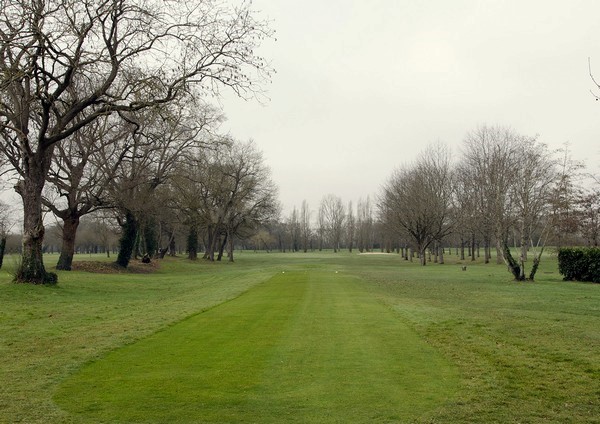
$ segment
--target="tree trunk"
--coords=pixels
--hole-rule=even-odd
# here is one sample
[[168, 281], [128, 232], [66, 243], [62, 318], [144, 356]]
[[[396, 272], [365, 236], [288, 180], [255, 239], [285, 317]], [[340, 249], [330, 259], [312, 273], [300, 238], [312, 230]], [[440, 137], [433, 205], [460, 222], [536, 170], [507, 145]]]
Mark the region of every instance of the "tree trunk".
[[228, 258], [229, 262], [234, 262], [234, 238], [230, 236], [227, 238], [229, 239], [228, 246]]
[[189, 229], [188, 240], [187, 239], [188, 247], [188, 259], [193, 260], [197, 260], [198, 242], [198, 233], [197, 229], [195, 225], [191, 225]]
[[228, 232], [226, 232], [224, 237], [222, 241], [220, 241], [219, 249], [218, 252], [217, 261], [221, 261], [228, 238]]
[[156, 220], [152, 217], [145, 219], [144, 234], [144, 244], [143, 246], [144, 252], [142, 252], [152, 258], [156, 257], [158, 249], [158, 237], [156, 229]]
[[535, 275], [537, 272], [539, 265], [541, 261], [541, 257], [544, 249], [543, 246], [539, 254], [534, 256], [532, 267], [532, 268], [529, 275], [529, 279], [530, 281], [534, 281]]
[[127, 211], [125, 215], [125, 220], [122, 225], [122, 234], [120, 240], [119, 250], [116, 262], [119, 266], [126, 268], [130, 261], [136, 244], [137, 232], [137, 223], [135, 218], [131, 212]]
[[525, 280], [525, 263], [527, 260], [527, 241], [525, 237], [524, 225], [523, 227], [522, 225], [521, 232], [521, 239], [520, 244], [521, 242], [520, 257], [520, 263], [521, 271], [520, 280]]
[[503, 247], [502, 244], [501, 239], [500, 241], [497, 237], [496, 244], [496, 262], [497, 264], [501, 264], [504, 262], [502, 252]]
[[213, 262], [215, 261], [215, 252], [217, 251], [217, 247], [220, 239], [218, 228], [213, 229], [213, 233], [210, 244], [208, 254], [208, 259]]
[[0, 270], [2, 266], [6, 248], [6, 244], [7, 238], [4, 234], [0, 239]]
[[505, 242], [501, 244], [502, 246], [502, 254], [504, 261], [507, 265], [510, 271], [513, 275], [516, 281], [523, 281], [521, 270], [521, 268], [517, 262], [513, 258], [509, 248], [507, 242]]
[[61, 253], [56, 268], [58, 270], [64, 270], [69, 271], [72, 269], [72, 265], [75, 249], [75, 242], [77, 230], [80, 222], [80, 217], [76, 215], [65, 219], [63, 219], [63, 229]]
[[15, 187], [16, 192], [22, 197], [24, 214], [22, 248], [22, 256], [20, 265], [15, 274], [15, 281], [24, 283], [39, 284], [56, 284], [58, 280], [56, 274], [46, 272], [43, 261], [43, 242], [45, 230], [43, 223], [41, 194], [45, 183], [45, 170], [47, 166], [41, 165], [39, 158], [35, 157], [28, 158], [27, 174], [24, 180], [19, 181]]
[[170, 240], [169, 247], [169, 256], [173, 257], [176, 256], [176, 249], [175, 236], [174, 238], [175, 234], [173, 231], [173, 233]]
[[426, 255], [426, 247], [420, 247], [418, 248], [419, 254], [420, 264], [423, 266], [425, 266], [427, 262]]
[[484, 263], [488, 264], [490, 261], [491, 256], [490, 247], [490, 242], [489, 238], [484, 238]]

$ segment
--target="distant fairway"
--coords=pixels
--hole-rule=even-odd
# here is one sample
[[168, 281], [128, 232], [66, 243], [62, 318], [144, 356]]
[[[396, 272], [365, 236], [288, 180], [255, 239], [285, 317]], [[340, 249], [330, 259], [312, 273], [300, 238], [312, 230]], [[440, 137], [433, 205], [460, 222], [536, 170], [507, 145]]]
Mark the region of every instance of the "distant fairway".
[[364, 283], [352, 276], [322, 271], [299, 271], [281, 273], [237, 298], [186, 320], [137, 343], [118, 350], [85, 368], [61, 386], [56, 398], [61, 406], [84, 417], [110, 422], [148, 421], [153, 422], [378, 422], [404, 421], [440, 406], [452, 396], [458, 385], [457, 370], [453, 367], [404, 324], [392, 310], [363, 289]]
[[[155, 272], [148, 274], [99, 274], [80, 271], [60, 272], [58, 288], [12, 284], [3, 269], [0, 279], [0, 423], [71, 423], [334, 422], [365, 423], [376, 422], [463, 423], [467, 422], [598, 423], [600, 415], [600, 285], [561, 281], [554, 256], [545, 257], [535, 283], [514, 283], [503, 265], [458, 260], [447, 252], [445, 265], [431, 264], [423, 268], [394, 254], [375, 255], [323, 252], [285, 254], [240, 252], [235, 263], [191, 262], [182, 258], [166, 258]], [[107, 260], [86, 255], [75, 259]]]

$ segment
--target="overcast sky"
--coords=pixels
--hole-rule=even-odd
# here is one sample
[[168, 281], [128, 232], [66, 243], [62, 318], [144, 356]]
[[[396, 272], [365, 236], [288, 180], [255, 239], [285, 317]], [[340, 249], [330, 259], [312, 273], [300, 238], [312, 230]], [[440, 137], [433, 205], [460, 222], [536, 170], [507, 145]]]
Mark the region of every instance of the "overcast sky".
[[266, 42], [261, 52], [277, 71], [266, 88], [269, 101], [262, 105], [254, 101], [245, 102], [228, 95], [222, 102], [228, 120], [221, 128], [241, 140], [254, 139], [262, 151], [280, 190], [280, 198], [286, 212], [306, 199], [315, 211], [322, 197], [330, 192], [348, 202], [375, 195], [395, 168], [411, 161], [428, 144], [439, 140], [450, 145], [457, 157], [465, 134], [482, 124], [509, 126], [523, 135], [536, 135], [553, 148], [559, 148], [568, 141], [576, 159], [586, 159], [589, 167], [595, 170], [600, 159], [600, 105], [589, 91], [594, 88], [588, 72], [588, 57], [600, 79], [600, 1], [539, 1], [447, 0], [425, 1], [389, 0], [307, 0], [301, 1], [253, 0], [254, 8], [271, 21], [277, 40]]

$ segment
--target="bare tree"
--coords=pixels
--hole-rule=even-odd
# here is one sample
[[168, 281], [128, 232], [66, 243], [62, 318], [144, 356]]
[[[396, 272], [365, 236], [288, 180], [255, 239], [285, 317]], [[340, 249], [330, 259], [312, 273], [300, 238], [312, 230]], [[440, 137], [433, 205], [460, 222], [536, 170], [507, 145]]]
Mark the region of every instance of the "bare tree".
[[[546, 146], [533, 137], [524, 136], [507, 127], [494, 127], [482, 126], [467, 135], [465, 139], [463, 168], [468, 176], [466, 180], [467, 189], [474, 194], [478, 210], [477, 214], [487, 247], [488, 232], [492, 231], [495, 238], [498, 258], [506, 264], [516, 280], [533, 279], [537, 270], [545, 242], [552, 226], [552, 198], [556, 198], [556, 186], [557, 176], [555, 159]], [[524, 272], [529, 247], [534, 249], [533, 264], [528, 277]], [[519, 249], [518, 259], [514, 258], [509, 247], [509, 237], [514, 237], [514, 243]]]
[[227, 139], [211, 145], [199, 151], [197, 157], [189, 162], [174, 180], [172, 186], [178, 193], [178, 205], [185, 212], [190, 230], [189, 246], [195, 247], [190, 252], [190, 258], [194, 259], [196, 239], [201, 231], [205, 236], [205, 253], [204, 258], [212, 261], [221, 259], [226, 248], [228, 253], [229, 260], [233, 262], [233, 249], [235, 240], [250, 238], [279, 213], [279, 205], [277, 201], [277, 190], [270, 177], [270, 172], [264, 163], [262, 155], [253, 142], [242, 143], [231, 139]]
[[308, 204], [306, 200], [303, 200], [302, 205], [300, 211], [300, 234], [303, 252], [305, 253], [308, 251], [311, 238], [312, 234], [311, 227], [311, 212]]
[[[550, 206], [550, 201], [557, 177], [556, 168], [556, 162], [548, 148], [534, 138], [521, 139], [519, 160], [518, 165], [514, 167], [513, 179], [509, 194], [512, 199], [514, 222], [520, 237], [519, 272], [511, 265], [511, 270], [517, 280], [534, 280], [551, 226], [552, 210]], [[528, 249], [533, 248], [533, 264], [528, 277], [525, 273], [525, 264], [528, 258]], [[505, 239], [503, 248], [510, 266], [511, 264], [510, 251], [506, 245]]]
[[347, 209], [346, 220], [346, 230], [347, 242], [346, 244], [350, 253], [352, 253], [354, 247], [354, 243], [356, 230], [356, 221], [354, 213], [352, 201], [349, 201]]
[[138, 254], [151, 258], [158, 252], [158, 218], [170, 202], [171, 193], [167, 189], [161, 190], [177, 171], [179, 163], [194, 155], [198, 150], [211, 141], [210, 129], [219, 123], [221, 115], [208, 106], [194, 103], [191, 98], [187, 104], [180, 104], [175, 107], [162, 106], [140, 112], [126, 117], [126, 124], [131, 128], [127, 136], [110, 144], [97, 155], [98, 165], [105, 169], [105, 175], [111, 175], [108, 186], [111, 194], [111, 200], [123, 230], [121, 236], [117, 265], [126, 267], [132, 257]]
[[478, 216], [477, 198], [473, 183], [469, 181], [470, 175], [469, 169], [460, 162], [456, 168], [454, 183], [454, 196], [452, 212], [452, 220], [454, 223], [454, 228], [455, 236], [458, 242], [460, 251], [460, 259], [465, 261], [465, 247], [468, 247], [471, 260], [475, 261], [475, 251], [476, 235], [482, 231], [479, 229], [480, 220]]
[[511, 225], [509, 212], [512, 208], [511, 203], [512, 199], [509, 192], [514, 179], [513, 173], [519, 163], [520, 155], [520, 146], [527, 140], [509, 127], [483, 125], [466, 134], [463, 145], [463, 164], [468, 173], [468, 182], [475, 193], [477, 212], [480, 222], [479, 227], [482, 234], [487, 262], [490, 256], [489, 252], [493, 236], [496, 242], [497, 262], [502, 263], [505, 259], [503, 255], [503, 243], [507, 239]]
[[583, 174], [584, 164], [573, 159], [568, 144], [565, 144], [565, 147], [560, 150], [561, 156], [557, 165], [557, 177], [551, 193], [549, 201], [552, 215], [550, 220], [551, 226], [553, 244], [558, 248], [574, 242], [579, 229], [578, 203], [582, 197], [583, 191], [581, 185], [583, 178]]
[[[229, 196], [225, 218], [225, 238], [228, 242], [228, 261], [234, 261], [234, 239], [244, 240], [249, 238], [257, 232], [262, 226], [278, 216], [280, 207], [277, 198], [277, 188], [271, 179], [269, 169], [264, 163], [262, 154], [250, 140], [246, 143], [235, 142], [229, 156], [229, 161], [223, 173], [223, 183], [228, 189]], [[223, 253], [221, 248], [219, 259]]]
[[107, 172], [107, 169], [94, 164], [94, 157], [99, 151], [119, 138], [125, 137], [125, 128], [117, 121], [108, 117], [102, 117], [83, 128], [56, 146], [51, 167], [48, 174], [47, 180], [50, 184], [46, 189], [42, 198], [43, 205], [51, 211], [62, 220], [62, 244], [59, 258], [56, 268], [60, 270], [71, 270], [72, 263], [75, 250], [75, 240], [81, 217], [109, 206], [106, 190], [108, 185], [114, 176]]
[[271, 34], [265, 23], [255, 19], [248, 2], [236, 8], [209, 0], [182, 2], [122, 0], [90, 1], [55, 0], [0, 0], [0, 135], [2, 141], [0, 149], [20, 177], [15, 189], [22, 196], [24, 211], [22, 266], [17, 274], [17, 281], [37, 283], [54, 283], [57, 275], [47, 273], [43, 264], [42, 251], [44, 232], [42, 216], [42, 193], [57, 145], [100, 117], [113, 113], [137, 111], [169, 102], [181, 95], [193, 91], [218, 93], [220, 87], [229, 87], [240, 95], [255, 93], [259, 88], [257, 84], [265, 78], [269, 66], [254, 53], [261, 40]]
[[430, 147], [421, 154], [414, 165], [401, 168], [395, 171], [384, 187], [379, 206], [382, 219], [388, 223], [388, 228], [394, 228], [398, 235], [407, 234], [412, 240], [418, 250], [422, 266], [426, 264], [426, 250], [433, 242], [438, 241], [451, 232], [450, 216], [452, 193], [452, 170], [449, 151], [441, 143]]
[[325, 232], [335, 253], [340, 249], [346, 216], [345, 215], [345, 210], [342, 199], [332, 194], [330, 194], [323, 197], [320, 206], [320, 216], [323, 216], [325, 227]]
[[317, 227], [318, 247], [318, 251], [322, 251], [325, 245], [325, 240], [327, 229], [327, 222], [326, 218], [325, 211], [322, 207], [319, 207], [317, 215]]
[[370, 198], [368, 195], [366, 199], [359, 199], [357, 206], [357, 247], [361, 253], [364, 251], [370, 252], [373, 246], [373, 210]]
[[289, 248], [292, 252], [296, 252], [300, 250], [301, 234], [301, 224], [298, 209], [294, 206], [287, 219], [286, 225], [288, 232]]
[[589, 246], [598, 247], [600, 244], [600, 184], [596, 183], [597, 184], [582, 194], [579, 201], [579, 207], [580, 227], [583, 238]]

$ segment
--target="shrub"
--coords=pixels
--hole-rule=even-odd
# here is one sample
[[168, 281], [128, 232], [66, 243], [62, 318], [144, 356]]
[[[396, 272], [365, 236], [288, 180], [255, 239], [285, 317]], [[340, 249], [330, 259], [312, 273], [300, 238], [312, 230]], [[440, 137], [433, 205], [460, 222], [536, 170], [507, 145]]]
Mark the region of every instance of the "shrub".
[[563, 275], [563, 279], [568, 281], [573, 280], [600, 283], [600, 248], [561, 248], [558, 253], [558, 258], [559, 272]]

